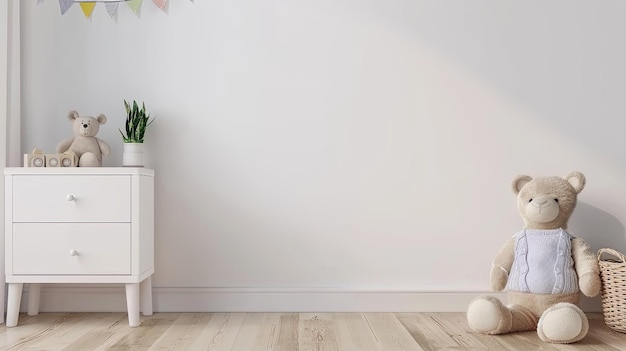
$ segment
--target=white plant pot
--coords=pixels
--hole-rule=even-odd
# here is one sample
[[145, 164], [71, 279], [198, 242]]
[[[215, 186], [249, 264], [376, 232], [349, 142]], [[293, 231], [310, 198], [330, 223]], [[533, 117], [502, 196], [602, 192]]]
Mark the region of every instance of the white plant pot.
[[144, 167], [143, 152], [143, 143], [124, 143], [123, 160], [123, 167]]

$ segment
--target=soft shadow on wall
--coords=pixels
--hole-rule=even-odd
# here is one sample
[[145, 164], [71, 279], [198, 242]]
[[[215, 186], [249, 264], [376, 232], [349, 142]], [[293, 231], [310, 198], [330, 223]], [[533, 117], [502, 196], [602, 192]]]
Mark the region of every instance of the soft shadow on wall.
[[[574, 213], [568, 223], [573, 235], [583, 238], [591, 248], [592, 253], [596, 254], [600, 248], [612, 248], [622, 253], [626, 253], [626, 229], [620, 220], [609, 213], [587, 203], [579, 201]], [[582, 296], [581, 305], [585, 311], [592, 312], [601, 312], [603, 311], [599, 295], [593, 298]], [[602, 258], [613, 258], [605, 254]]]
[[591, 205], [579, 201], [569, 223], [569, 227], [572, 231], [573, 235], [581, 237], [590, 245], [592, 252], [596, 252], [601, 248], [612, 248], [622, 253], [626, 253], [626, 229], [623, 224], [619, 219], [609, 213]]

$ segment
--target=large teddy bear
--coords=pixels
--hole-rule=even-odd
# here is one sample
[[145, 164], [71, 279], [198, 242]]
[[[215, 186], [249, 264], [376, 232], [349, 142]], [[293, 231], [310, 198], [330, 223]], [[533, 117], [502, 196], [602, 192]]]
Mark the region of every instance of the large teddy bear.
[[475, 331], [486, 334], [500, 334], [518, 331], [536, 330], [541, 340], [552, 343], [572, 343], [583, 339], [588, 331], [588, 320], [578, 305], [580, 293], [592, 297], [599, 293], [601, 284], [597, 259], [583, 240], [572, 235], [567, 229], [567, 223], [576, 205], [577, 195], [585, 187], [585, 176], [579, 172], [572, 172], [564, 178], [556, 177], [546, 177], [534, 179], [526, 175], [517, 176], [511, 186], [517, 197], [517, 208], [525, 224], [525, 228], [509, 239], [495, 257], [490, 274], [491, 288], [496, 291], [507, 290], [510, 304], [506, 306], [493, 296], [481, 296], [474, 299], [468, 307], [467, 318], [469, 326]]
[[109, 145], [104, 141], [96, 136], [99, 130], [99, 126], [106, 123], [106, 116], [102, 113], [96, 118], [88, 116], [80, 117], [77, 111], [72, 111], [68, 114], [68, 118], [73, 124], [73, 129], [74, 137], [65, 139], [57, 144], [56, 152], [61, 153], [69, 151], [75, 153], [78, 158], [78, 167], [98, 167], [102, 165], [102, 160], [103, 156], [108, 156], [111, 152]]

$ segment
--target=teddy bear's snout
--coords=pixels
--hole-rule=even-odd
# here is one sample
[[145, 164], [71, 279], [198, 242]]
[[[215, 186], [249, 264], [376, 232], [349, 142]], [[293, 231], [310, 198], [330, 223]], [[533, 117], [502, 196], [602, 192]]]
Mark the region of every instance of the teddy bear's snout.
[[558, 204], [554, 201], [554, 197], [548, 196], [540, 196], [534, 198], [528, 205], [528, 210], [527, 214], [533, 221], [542, 223], [546, 223], [551, 221], [557, 217], [560, 211]]
[[86, 124], [82, 124], [79, 130], [80, 135], [84, 136], [88, 136], [90, 133], [90, 129], [91, 131], [90, 125]]
[[551, 206], [556, 204], [555, 200], [554, 202], [555, 197], [546, 195], [545, 196], [541, 196], [535, 197], [530, 201], [531, 204], [537, 207], [542, 207]]
[[546, 198], [548, 197], [544, 198], [537, 199], [534, 201], [533, 202], [534, 205], [540, 208], [544, 208], [550, 206], [555, 205], [555, 204], [552, 198]]

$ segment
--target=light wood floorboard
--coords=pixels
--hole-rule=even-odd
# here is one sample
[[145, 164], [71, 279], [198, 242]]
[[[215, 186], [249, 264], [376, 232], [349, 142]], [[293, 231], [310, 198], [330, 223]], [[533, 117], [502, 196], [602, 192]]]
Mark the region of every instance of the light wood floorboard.
[[495, 336], [480, 335], [469, 330], [464, 313], [157, 313], [148, 317], [142, 317], [141, 327], [129, 328], [126, 313], [42, 313], [37, 316], [20, 315], [18, 327], [12, 328], [0, 327], [0, 350], [52, 350], [57, 351], [118, 350], [157, 350], [254, 351], [258, 350], [287, 351], [385, 351], [404, 350], [408, 351], [465, 350], [576, 350], [605, 351], [626, 350], [626, 334], [615, 332], [605, 325], [601, 314], [590, 314], [590, 332], [585, 339], [575, 344], [567, 345], [546, 344], [539, 339], [534, 331]]

